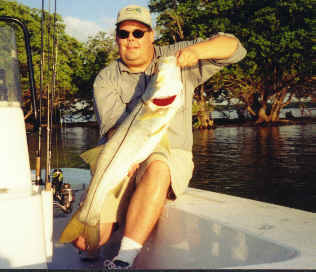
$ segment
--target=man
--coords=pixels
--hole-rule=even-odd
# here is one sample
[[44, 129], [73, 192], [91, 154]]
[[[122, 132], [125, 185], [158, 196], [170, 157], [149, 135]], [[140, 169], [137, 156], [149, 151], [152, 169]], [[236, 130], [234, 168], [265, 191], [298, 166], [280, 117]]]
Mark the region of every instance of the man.
[[[192, 148], [193, 141], [192, 130], [192, 100], [194, 89], [220, 70], [226, 65], [240, 61], [246, 54], [246, 50], [242, 46], [237, 38], [229, 34], [220, 33], [204, 41], [200, 39], [195, 41], [177, 43], [173, 45], [163, 47], [153, 46], [154, 34], [149, 10], [143, 7], [133, 5], [123, 8], [119, 13], [117, 19], [116, 39], [119, 49], [120, 58], [101, 71], [95, 80], [94, 87], [94, 102], [103, 142], [111, 135], [138, 102], [145, 90], [155, 70], [157, 59], [161, 56], [176, 55], [177, 63], [181, 70], [185, 103], [178, 111], [171, 122], [167, 132], [167, 136], [170, 143], [170, 153], [159, 145], [147, 160], [139, 165], [135, 165], [129, 172], [130, 177], [135, 176], [135, 180], [131, 178], [122, 195], [120, 202], [114, 205], [110, 198], [106, 203], [100, 225], [100, 247], [107, 242], [111, 234], [114, 222], [121, 222], [121, 217], [125, 218], [124, 235], [118, 255], [113, 260], [104, 262], [107, 268], [127, 268], [131, 266], [157, 222], [167, 199], [174, 199], [183, 193], [187, 187], [193, 173]], [[85, 240], [81, 236], [73, 244], [81, 250], [86, 250]], [[127, 213], [122, 207], [122, 202], [127, 203]], [[125, 196], [130, 193], [131, 197], [128, 203]], [[135, 189], [129, 189], [132, 185], [135, 181]], [[92, 171], [95, 165], [90, 161]]]

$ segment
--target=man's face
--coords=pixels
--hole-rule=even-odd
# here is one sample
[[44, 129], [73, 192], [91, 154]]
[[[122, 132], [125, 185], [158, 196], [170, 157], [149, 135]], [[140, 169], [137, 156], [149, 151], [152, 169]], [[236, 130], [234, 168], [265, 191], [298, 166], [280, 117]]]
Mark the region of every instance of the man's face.
[[[134, 21], [123, 21], [119, 26], [118, 31], [126, 31], [130, 33], [127, 38], [120, 37], [117, 32], [116, 38], [119, 49], [120, 56], [126, 65], [131, 69], [135, 69], [144, 71], [151, 61], [153, 57], [154, 51], [153, 43], [154, 41], [154, 35], [153, 31], [141, 23]], [[134, 37], [133, 32], [136, 30], [145, 31], [143, 37], [140, 38]], [[136, 37], [139, 32], [140, 31], [136, 32]]]

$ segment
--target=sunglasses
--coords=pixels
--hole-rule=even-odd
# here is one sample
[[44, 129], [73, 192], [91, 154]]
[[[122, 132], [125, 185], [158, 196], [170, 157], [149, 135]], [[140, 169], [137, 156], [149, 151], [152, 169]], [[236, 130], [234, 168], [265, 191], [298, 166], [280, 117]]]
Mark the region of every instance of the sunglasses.
[[[137, 29], [133, 31], [132, 34], [135, 38], [140, 39], [144, 36], [145, 32], [149, 32], [147, 31], [145, 31]], [[125, 39], [129, 37], [130, 32], [125, 30], [119, 30], [118, 29], [117, 34], [120, 39]]]

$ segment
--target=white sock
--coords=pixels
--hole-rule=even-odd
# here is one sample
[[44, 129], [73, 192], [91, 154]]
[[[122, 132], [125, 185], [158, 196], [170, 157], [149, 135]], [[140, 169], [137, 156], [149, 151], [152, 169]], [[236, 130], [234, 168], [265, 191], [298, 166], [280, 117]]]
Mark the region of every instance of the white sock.
[[120, 249], [118, 254], [115, 258], [114, 256], [114, 260], [120, 260], [128, 263], [131, 265], [132, 265], [136, 257], [141, 250], [143, 246], [137, 242], [125, 236], [122, 239]]

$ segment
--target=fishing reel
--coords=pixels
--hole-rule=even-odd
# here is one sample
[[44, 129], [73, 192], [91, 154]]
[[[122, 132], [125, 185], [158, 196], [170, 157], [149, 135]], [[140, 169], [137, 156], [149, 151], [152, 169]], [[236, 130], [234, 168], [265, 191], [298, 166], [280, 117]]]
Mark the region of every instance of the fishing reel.
[[54, 169], [52, 175], [52, 180], [53, 200], [53, 205], [61, 210], [65, 213], [68, 214], [72, 212], [72, 202], [73, 202], [75, 198], [74, 197], [73, 191], [70, 184], [68, 183], [64, 183], [63, 180], [63, 173], [61, 169]]

